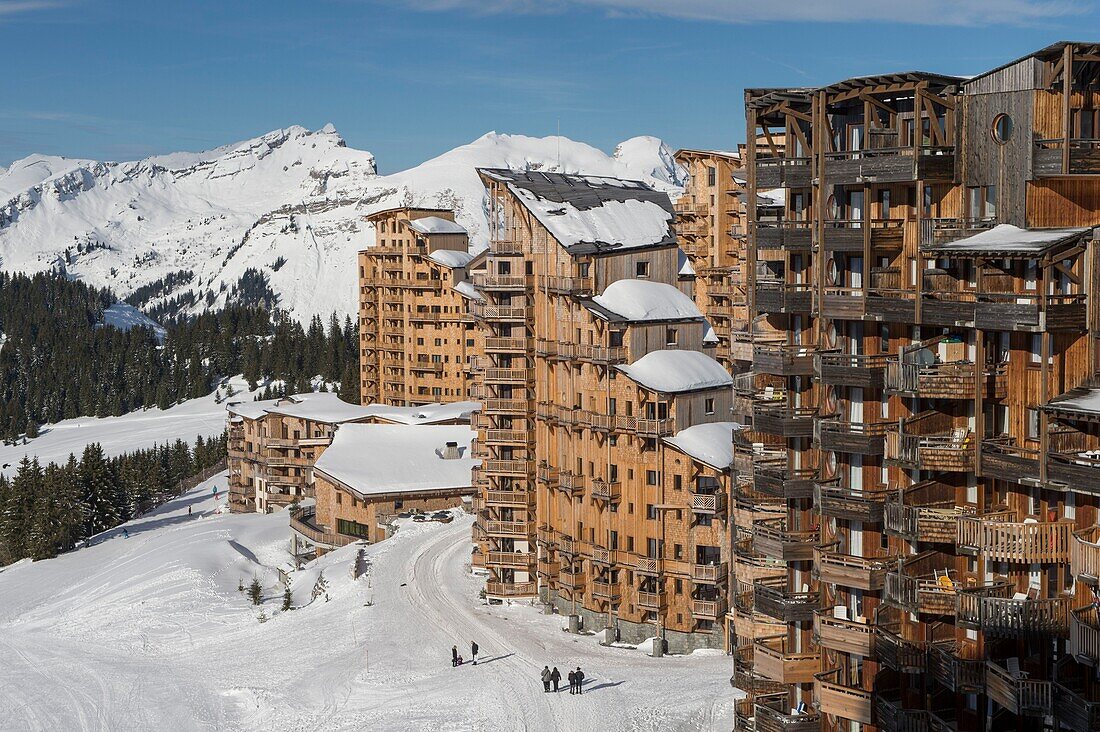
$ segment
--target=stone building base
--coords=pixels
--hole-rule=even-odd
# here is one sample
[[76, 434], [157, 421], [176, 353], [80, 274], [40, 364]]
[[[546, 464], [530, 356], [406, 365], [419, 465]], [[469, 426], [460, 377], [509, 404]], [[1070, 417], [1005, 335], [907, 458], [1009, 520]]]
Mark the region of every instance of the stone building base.
[[[687, 633], [665, 629], [665, 652], [676, 654], [687, 654], [699, 649], [713, 649], [722, 650], [724, 646], [724, 629], [722, 623], [716, 623], [712, 632]], [[612, 618], [613, 625], [617, 629], [620, 642], [636, 645], [655, 635], [656, 631], [655, 625], [651, 623], [639, 623]], [[598, 632], [608, 627], [608, 614], [598, 613], [577, 605], [575, 611], [580, 619], [580, 630], [590, 632]], [[568, 616], [574, 611], [572, 601], [560, 597], [554, 592], [546, 588], [540, 588], [540, 601], [553, 606], [559, 615]]]

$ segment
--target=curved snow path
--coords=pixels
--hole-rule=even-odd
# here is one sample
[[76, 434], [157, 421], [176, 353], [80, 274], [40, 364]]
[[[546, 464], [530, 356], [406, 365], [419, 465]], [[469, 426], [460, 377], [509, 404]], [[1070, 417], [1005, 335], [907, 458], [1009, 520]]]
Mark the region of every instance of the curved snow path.
[[[270, 732], [313, 730], [427, 731], [590, 730], [727, 730], [732, 727], [731, 662], [722, 654], [652, 659], [635, 650], [601, 647], [590, 637], [563, 633], [560, 616], [546, 616], [529, 604], [487, 605], [477, 597], [482, 581], [468, 575], [470, 516], [460, 516], [450, 525], [405, 523], [395, 537], [366, 549], [371, 571], [355, 582], [349, 574], [358, 547], [339, 550], [294, 573], [295, 612], [278, 613], [280, 589], [271, 566], [288, 562], [286, 515], [211, 515], [210, 482], [129, 525], [130, 539], [108, 536], [94, 546], [49, 561], [13, 565], [0, 573], [0, 702], [3, 730], [262, 730]], [[543, 693], [539, 673], [546, 663], [565, 673], [579, 664], [587, 674], [585, 695], [553, 694]], [[269, 622], [263, 623], [236, 587], [255, 573], [265, 581]], [[481, 663], [452, 669], [449, 649], [455, 644], [466, 657], [471, 639], [481, 645]], [[308, 602], [315, 576], [322, 568], [329, 581], [332, 600]]]

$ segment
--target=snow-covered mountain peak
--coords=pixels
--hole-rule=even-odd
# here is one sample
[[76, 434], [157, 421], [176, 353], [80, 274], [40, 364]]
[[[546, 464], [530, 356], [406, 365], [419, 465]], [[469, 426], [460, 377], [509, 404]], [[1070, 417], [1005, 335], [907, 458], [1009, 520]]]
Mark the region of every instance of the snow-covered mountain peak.
[[120, 298], [141, 291], [141, 306], [154, 306], [182, 296], [189, 312], [216, 307], [269, 287], [279, 307], [302, 319], [332, 312], [355, 313], [356, 252], [374, 244], [374, 231], [364, 218], [375, 211], [405, 205], [452, 208], [470, 233], [474, 250], [487, 244], [486, 193], [476, 171], [477, 167], [504, 167], [592, 174], [643, 180], [676, 196], [682, 177], [667, 147], [656, 137], [633, 138], [619, 145], [613, 156], [584, 143], [557, 136], [537, 137], [491, 132], [410, 169], [389, 175], [378, 175], [373, 154], [349, 147], [331, 123], [316, 131], [294, 125], [210, 150], [167, 154], [122, 163], [33, 155], [0, 169], [0, 269], [32, 271], [58, 267], [93, 284], [112, 287]]

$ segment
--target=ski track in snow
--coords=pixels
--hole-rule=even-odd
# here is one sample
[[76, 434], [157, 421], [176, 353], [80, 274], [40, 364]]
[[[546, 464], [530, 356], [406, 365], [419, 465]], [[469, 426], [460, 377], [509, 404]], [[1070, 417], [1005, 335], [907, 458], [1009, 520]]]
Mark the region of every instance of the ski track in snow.
[[[97, 537], [91, 547], [38, 563], [22, 562], [0, 570], [0, 694], [5, 730], [335, 730], [727, 730], [732, 727], [731, 660], [718, 652], [653, 659], [635, 650], [600, 647], [592, 637], [563, 633], [560, 616], [547, 616], [525, 602], [491, 607], [477, 597], [482, 582], [468, 573], [471, 516], [459, 515], [451, 525], [404, 523], [394, 538], [368, 548], [369, 573], [355, 581], [351, 577], [358, 546], [345, 547], [291, 574], [296, 611], [280, 613], [281, 589], [275, 567], [291, 567], [286, 513], [234, 515], [216, 513], [211, 487], [225, 488], [225, 473], [128, 525], [129, 539], [117, 528]], [[545, 663], [567, 671], [581, 665], [587, 675], [585, 695], [544, 694], [538, 674]], [[236, 588], [255, 575], [264, 583], [266, 623], [257, 622], [258, 612]], [[471, 639], [481, 645], [480, 664], [450, 667], [452, 644], [467, 658]], [[310, 601], [312, 585], [323, 569], [332, 601]]]

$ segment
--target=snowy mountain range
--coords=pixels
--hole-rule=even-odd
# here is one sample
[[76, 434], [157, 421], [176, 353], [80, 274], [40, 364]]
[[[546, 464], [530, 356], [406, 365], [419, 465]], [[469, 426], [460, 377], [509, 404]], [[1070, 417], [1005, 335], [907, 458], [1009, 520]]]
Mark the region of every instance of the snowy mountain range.
[[[195, 297], [189, 311], [220, 307], [235, 298], [238, 284], [249, 268], [264, 275], [280, 307], [303, 321], [315, 314], [356, 312], [356, 252], [374, 244], [374, 230], [363, 220], [367, 214], [400, 205], [454, 208], [471, 235], [472, 249], [487, 245], [486, 195], [475, 170], [479, 166], [578, 172], [643, 180], [676, 196], [685, 177], [670, 149], [655, 137], [635, 137], [620, 144], [612, 155], [564, 137], [538, 138], [492, 132], [411, 169], [388, 175], [378, 175], [373, 154], [349, 147], [331, 124], [315, 131], [295, 126], [204, 152], [167, 154], [131, 162], [111, 162], [33, 155], [0, 168], [0, 270], [31, 272], [58, 268], [93, 285], [111, 287], [120, 298], [142, 292], [140, 306], [151, 307], [191, 290]], [[167, 277], [174, 283], [166, 289], [156, 284]]]

